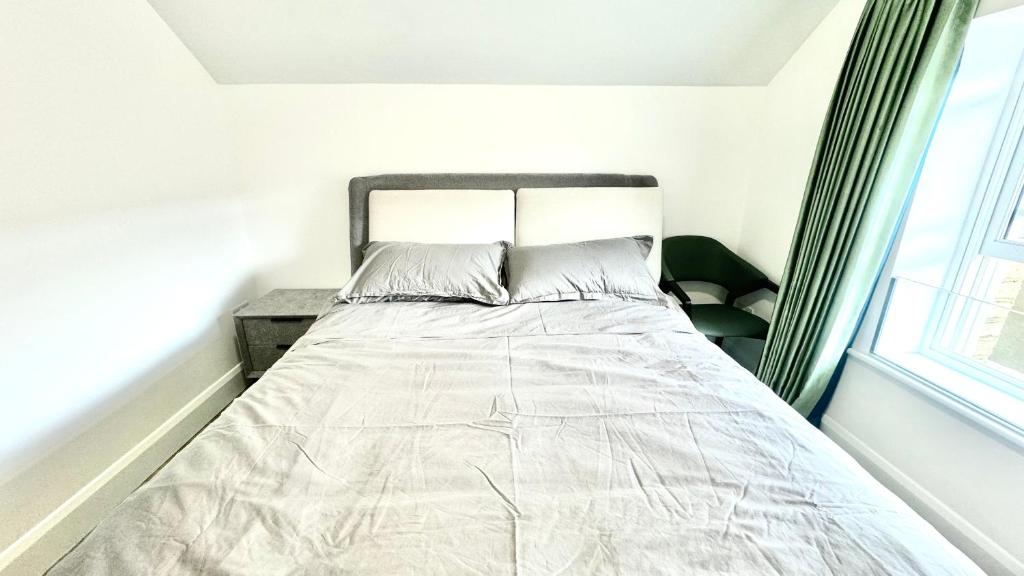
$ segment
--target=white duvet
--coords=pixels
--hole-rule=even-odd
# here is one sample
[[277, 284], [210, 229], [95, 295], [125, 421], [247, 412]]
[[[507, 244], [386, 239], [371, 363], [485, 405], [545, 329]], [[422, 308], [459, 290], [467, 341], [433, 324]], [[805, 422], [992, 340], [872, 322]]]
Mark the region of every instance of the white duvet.
[[614, 302], [563, 302], [490, 307], [473, 304], [401, 303], [339, 305], [319, 320], [285, 357], [52, 569], [52, 574], [707, 574], [907, 574], [981, 574], [963, 555], [767, 389], [694, 330], [681, 312], [646, 304]]

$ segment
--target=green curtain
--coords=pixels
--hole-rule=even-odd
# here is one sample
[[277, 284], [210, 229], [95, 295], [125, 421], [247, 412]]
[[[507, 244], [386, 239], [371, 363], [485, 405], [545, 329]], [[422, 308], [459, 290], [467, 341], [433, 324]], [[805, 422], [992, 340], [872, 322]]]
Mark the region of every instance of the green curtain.
[[808, 180], [773, 318], [757, 376], [803, 415], [808, 416], [820, 400], [850, 343], [881, 268], [957, 66], [978, 0], [868, 0], [850, 47], [824, 123]]

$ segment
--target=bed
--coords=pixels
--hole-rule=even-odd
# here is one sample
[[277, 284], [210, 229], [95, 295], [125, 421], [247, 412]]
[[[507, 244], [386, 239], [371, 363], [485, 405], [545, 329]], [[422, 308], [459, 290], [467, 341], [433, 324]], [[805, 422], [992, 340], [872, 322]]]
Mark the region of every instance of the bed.
[[[695, 330], [677, 306], [604, 300], [486, 306], [462, 302], [393, 302], [333, 305], [280, 361], [52, 569], [57, 574], [982, 574], [967, 558], [757, 380]], [[645, 175], [407, 175], [354, 179], [349, 191], [353, 270], [372, 234], [370, 191], [406, 189], [653, 188], [657, 181]], [[527, 226], [525, 212], [491, 227], [507, 235]], [[400, 233], [410, 214], [397, 213], [378, 229]], [[507, 200], [497, 198], [482, 210], [507, 210]]]

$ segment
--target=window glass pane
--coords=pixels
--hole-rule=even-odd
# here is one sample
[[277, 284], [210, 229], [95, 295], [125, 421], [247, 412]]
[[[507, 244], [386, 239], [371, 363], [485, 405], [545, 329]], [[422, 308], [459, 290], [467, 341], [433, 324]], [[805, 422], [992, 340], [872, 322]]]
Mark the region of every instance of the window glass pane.
[[992, 392], [1018, 399], [1014, 409], [1019, 411], [1017, 421], [1024, 422], [1024, 357], [1021, 353], [1024, 335], [1024, 265], [1010, 263], [993, 276], [1000, 298], [998, 303], [928, 285], [906, 278], [894, 278], [890, 282], [881, 324], [872, 348], [872, 352], [918, 375], [947, 387], [952, 380], [959, 380], [956, 392], [972, 398]]
[[962, 302], [947, 302], [940, 337], [932, 344], [935, 351], [948, 354], [959, 360], [978, 364], [980, 368], [993, 370], [1017, 380], [1024, 381], [1024, 263], [993, 259], [987, 259], [979, 268], [978, 278], [971, 291], [973, 297], [961, 297]]
[[[1008, 102], [1015, 101], [1016, 80], [1024, 50], [1024, 6], [975, 20], [969, 33], [962, 61], [928, 151], [913, 198], [895, 261], [894, 275], [911, 278], [925, 284], [950, 288], [964, 260], [969, 243], [965, 236], [974, 228], [988, 232], [992, 213], [980, 214], [973, 212], [981, 204], [976, 192], [988, 193], [984, 183], [997, 180], [985, 171], [993, 162], [990, 156], [995, 141], [1002, 141]], [[1008, 219], [1001, 216], [999, 226], [1008, 226]]]
[[1004, 239], [1012, 242], [1024, 244], [1024, 185], [1018, 190], [1016, 204], [1011, 215], [1010, 223]]

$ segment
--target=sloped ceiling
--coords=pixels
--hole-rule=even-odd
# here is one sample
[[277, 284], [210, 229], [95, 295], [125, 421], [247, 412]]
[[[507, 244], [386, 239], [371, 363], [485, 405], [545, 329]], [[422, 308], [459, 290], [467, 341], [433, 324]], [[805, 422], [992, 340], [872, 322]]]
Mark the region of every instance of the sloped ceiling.
[[269, 83], [384, 83], [613, 85], [764, 85], [769, 81], [838, 0], [263, 0], [149, 0], [153, 7], [218, 82], [228, 84]]

